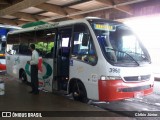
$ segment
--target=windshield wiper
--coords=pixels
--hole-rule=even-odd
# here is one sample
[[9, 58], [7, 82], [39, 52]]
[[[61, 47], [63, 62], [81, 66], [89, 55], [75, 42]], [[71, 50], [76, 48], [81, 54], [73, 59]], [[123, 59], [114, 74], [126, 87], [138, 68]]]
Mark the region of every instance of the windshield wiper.
[[134, 62], [135, 60], [135, 64], [136, 62], [139, 67], [140, 65], [137, 60], [134, 59], [131, 55], [126, 52], [115, 49], [111, 48], [106, 48], [108, 49], [119, 52], [127, 54]]
[[145, 57], [141, 56], [145, 54], [135, 53], [137, 52], [130, 52], [140, 56], [144, 61], [144, 58], [146, 62], [147, 60], [150, 64], [151, 63], [149, 58], [145, 56], [143, 56]]

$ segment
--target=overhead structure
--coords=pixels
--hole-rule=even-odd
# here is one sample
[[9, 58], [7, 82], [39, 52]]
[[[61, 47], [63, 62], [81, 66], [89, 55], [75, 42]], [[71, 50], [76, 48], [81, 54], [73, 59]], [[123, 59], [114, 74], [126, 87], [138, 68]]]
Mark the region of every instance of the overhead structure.
[[112, 20], [132, 17], [145, 15], [154, 14], [158, 14], [160, 11], [160, 0], [0, 0], [0, 23], [3, 24], [17, 25], [21, 25], [25, 24], [29, 22], [40, 21], [51, 22], [64, 20], [81, 18], [91, 16], [104, 18], [108, 19], [112, 19]]

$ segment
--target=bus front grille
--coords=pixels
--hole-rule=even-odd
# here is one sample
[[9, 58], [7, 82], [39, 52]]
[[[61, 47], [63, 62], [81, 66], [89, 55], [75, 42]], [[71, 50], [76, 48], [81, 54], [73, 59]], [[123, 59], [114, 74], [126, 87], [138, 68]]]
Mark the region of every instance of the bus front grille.
[[124, 92], [131, 92], [140, 91], [148, 89], [152, 88], [151, 87], [150, 85], [145, 85], [147, 86], [143, 86], [133, 87], [127, 88], [123, 88], [119, 91]]
[[128, 82], [134, 82], [139, 81], [150, 80], [151, 75], [142, 75], [140, 76], [136, 76], [124, 77], [124, 80]]

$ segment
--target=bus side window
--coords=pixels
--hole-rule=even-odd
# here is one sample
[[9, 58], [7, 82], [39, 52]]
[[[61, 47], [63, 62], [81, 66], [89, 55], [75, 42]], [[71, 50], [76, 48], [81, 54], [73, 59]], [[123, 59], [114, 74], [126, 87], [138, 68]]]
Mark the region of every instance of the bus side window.
[[11, 53], [13, 54], [17, 54], [19, 51], [19, 45], [13, 45], [12, 48], [12, 52]]
[[20, 43], [19, 34], [14, 34], [16, 35], [8, 35], [7, 40], [7, 45], [6, 52], [10, 54], [11, 55], [19, 53], [19, 45]]
[[19, 54], [27, 55], [31, 55], [31, 51], [28, 49], [28, 45], [22, 44], [20, 44], [19, 47]]
[[39, 55], [43, 57], [44, 58], [53, 58], [54, 54], [54, 42], [56, 38], [56, 30], [54, 29], [50, 29], [46, 30], [42, 30], [36, 31], [36, 36], [37, 42], [35, 43], [36, 47], [37, 52], [38, 50]]
[[54, 54], [53, 55], [54, 47], [52, 47], [50, 51], [50, 52], [45, 55], [46, 58], [53, 58]]
[[8, 44], [7, 47], [6, 52], [11, 55], [18, 54], [19, 52], [19, 44]]
[[92, 38], [88, 31], [89, 31], [87, 27], [83, 24], [78, 24], [74, 26], [74, 31], [73, 38], [74, 40], [72, 54], [72, 58], [74, 58], [80, 60], [84, 62], [86, 62], [90, 64], [95, 65], [97, 62], [97, 56], [95, 48], [93, 42]]

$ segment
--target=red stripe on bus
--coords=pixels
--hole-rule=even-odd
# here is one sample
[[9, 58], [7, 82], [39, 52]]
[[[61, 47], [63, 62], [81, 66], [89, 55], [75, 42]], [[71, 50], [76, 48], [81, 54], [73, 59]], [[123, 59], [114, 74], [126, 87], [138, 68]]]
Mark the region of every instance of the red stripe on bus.
[[42, 58], [40, 57], [38, 61], [38, 71], [39, 69], [42, 73], [43, 72], [42, 65]]
[[2, 70], [6, 70], [6, 65], [4, 64], [0, 64], [0, 72]]

